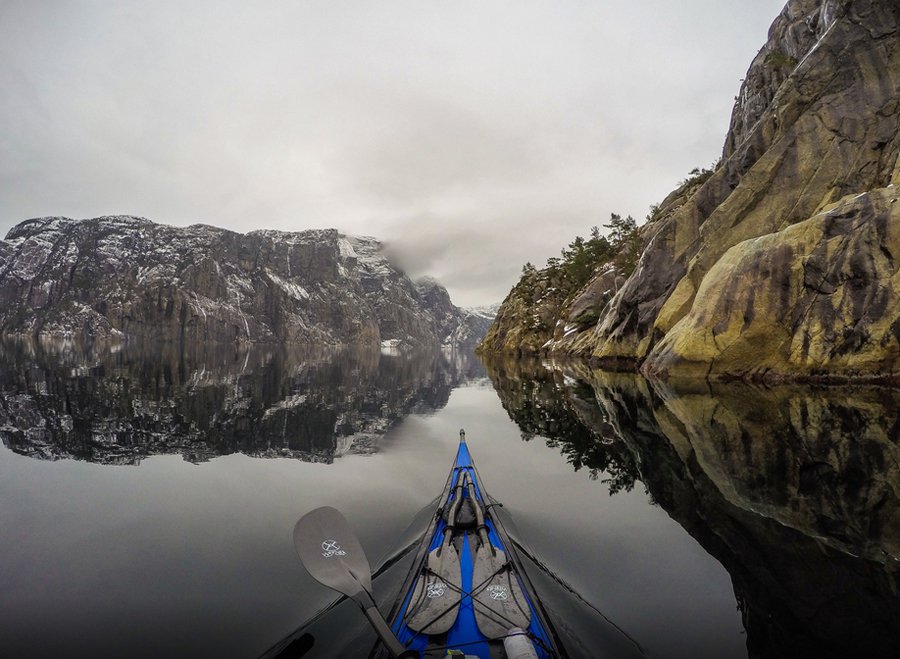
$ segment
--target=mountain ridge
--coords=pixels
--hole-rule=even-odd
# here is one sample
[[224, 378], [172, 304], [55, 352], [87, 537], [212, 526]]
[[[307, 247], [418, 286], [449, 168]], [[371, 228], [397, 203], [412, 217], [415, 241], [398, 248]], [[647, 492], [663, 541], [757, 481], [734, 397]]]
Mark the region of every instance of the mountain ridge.
[[436, 282], [416, 284], [382, 254], [382, 244], [374, 238], [346, 235], [333, 228], [291, 232], [263, 229], [244, 234], [204, 224], [175, 227], [132, 216], [106, 216], [83, 220], [55, 217], [28, 219], [12, 228], [0, 245], [0, 330], [1, 334], [46, 339], [84, 339], [114, 342], [143, 339], [182, 343], [196, 341], [251, 343], [281, 342], [335, 345], [451, 346], [471, 345], [479, 339], [480, 319], [454, 305], [445, 289]]

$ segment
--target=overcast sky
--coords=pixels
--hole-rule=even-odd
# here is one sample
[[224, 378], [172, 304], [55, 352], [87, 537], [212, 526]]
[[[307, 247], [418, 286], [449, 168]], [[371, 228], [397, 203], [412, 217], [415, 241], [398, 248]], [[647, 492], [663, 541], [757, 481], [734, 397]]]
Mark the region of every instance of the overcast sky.
[[411, 276], [430, 274], [446, 284], [455, 303], [466, 306], [500, 301], [514, 284], [526, 260], [541, 265], [574, 238], [607, 221], [612, 211], [642, 219], [693, 167], [709, 165], [719, 156], [735, 94], [783, 0], [486, 1], [274, 2], [69, 2], [0, 0], [0, 236], [23, 219], [52, 214], [80, 218], [127, 213], [178, 226], [201, 222], [237, 230], [336, 227], [348, 233], [373, 235], [390, 244]]

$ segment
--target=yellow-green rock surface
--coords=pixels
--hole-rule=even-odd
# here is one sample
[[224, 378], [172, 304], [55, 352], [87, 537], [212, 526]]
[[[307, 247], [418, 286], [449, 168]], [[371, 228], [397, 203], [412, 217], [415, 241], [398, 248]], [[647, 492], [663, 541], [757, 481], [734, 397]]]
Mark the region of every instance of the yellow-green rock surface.
[[833, 374], [862, 377], [900, 372], [900, 273], [897, 261], [900, 256], [900, 191], [895, 186], [847, 198], [806, 221], [788, 226], [780, 231], [737, 243], [723, 254], [702, 278], [689, 311], [670, 329], [652, 351], [643, 368], [651, 374], [769, 376], [815, 376]]

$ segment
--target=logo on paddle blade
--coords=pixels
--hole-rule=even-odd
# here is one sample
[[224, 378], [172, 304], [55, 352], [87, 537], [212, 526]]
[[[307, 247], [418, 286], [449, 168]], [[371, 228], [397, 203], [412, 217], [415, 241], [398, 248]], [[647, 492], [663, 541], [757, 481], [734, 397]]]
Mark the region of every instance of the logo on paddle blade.
[[426, 596], [429, 598], [435, 598], [443, 596], [445, 592], [446, 588], [446, 584], [441, 581], [437, 581], [432, 583], [427, 584], [426, 589]]
[[486, 589], [492, 600], [499, 601], [504, 601], [508, 599], [508, 592], [506, 587], [501, 585], [489, 585]]
[[342, 550], [339, 544], [333, 540], [325, 540], [321, 546], [323, 551], [322, 553], [323, 557], [329, 558], [335, 556], [342, 556], [346, 555], [346, 551]]

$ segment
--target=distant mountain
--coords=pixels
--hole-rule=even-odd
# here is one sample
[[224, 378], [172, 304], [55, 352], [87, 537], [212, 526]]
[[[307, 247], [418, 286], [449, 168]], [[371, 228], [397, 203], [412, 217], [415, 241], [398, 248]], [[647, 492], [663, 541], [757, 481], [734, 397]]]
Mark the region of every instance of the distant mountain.
[[470, 308], [465, 308], [462, 310], [466, 315], [466, 319], [465, 323], [460, 324], [458, 330], [453, 336], [453, 340], [461, 344], [475, 346], [482, 340], [496, 317], [497, 312], [500, 306], [499, 302], [492, 305], [482, 306]]
[[500, 308], [501, 304], [500, 301], [492, 304], [474, 307], [468, 307], [463, 309], [472, 315], [491, 321], [495, 318]]
[[654, 209], [640, 233], [642, 250], [633, 272], [623, 272], [595, 263], [595, 278], [579, 290], [562, 292], [551, 277], [530, 271], [509, 296], [482, 348], [486, 352], [544, 352], [591, 357], [608, 368], [636, 368], [653, 375], [777, 380], [814, 378], [900, 379], [900, 206], [897, 202], [900, 171], [900, 4], [896, 0], [790, 0], [770, 27], [768, 39], [751, 64], [735, 102], [720, 161], [708, 170], [696, 170]]
[[481, 320], [453, 305], [445, 289], [435, 281], [416, 284], [383, 255], [381, 243], [373, 238], [344, 235], [333, 229], [291, 233], [264, 229], [243, 234], [205, 225], [177, 228], [126, 215], [80, 220], [56, 217], [27, 220], [14, 227], [0, 244], [0, 334], [44, 338], [73, 338], [110, 341], [149, 339], [176, 342], [298, 343], [321, 345], [388, 345], [414, 347], [474, 344], [480, 337]]

